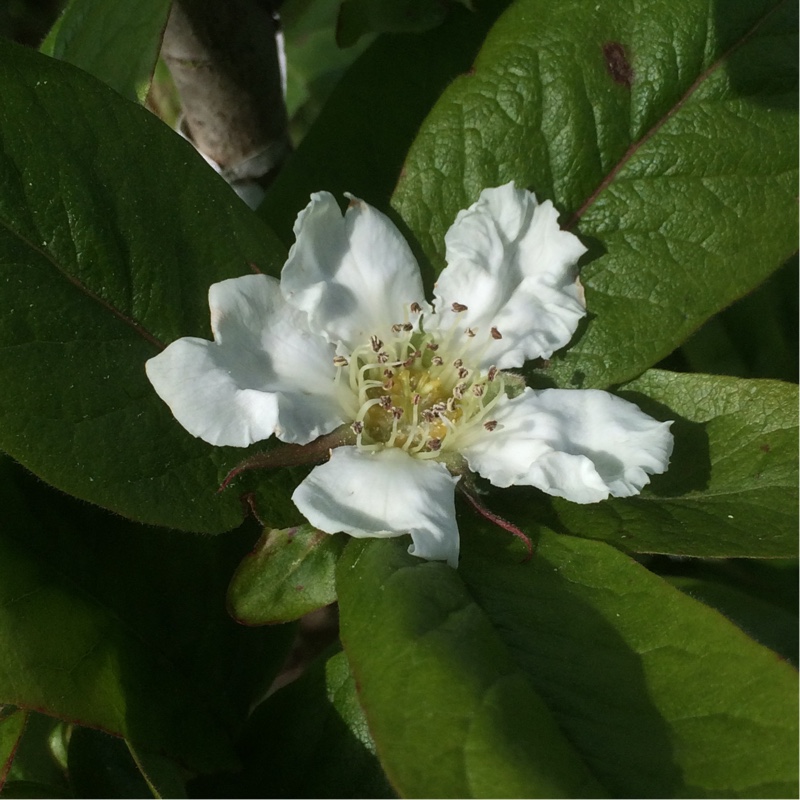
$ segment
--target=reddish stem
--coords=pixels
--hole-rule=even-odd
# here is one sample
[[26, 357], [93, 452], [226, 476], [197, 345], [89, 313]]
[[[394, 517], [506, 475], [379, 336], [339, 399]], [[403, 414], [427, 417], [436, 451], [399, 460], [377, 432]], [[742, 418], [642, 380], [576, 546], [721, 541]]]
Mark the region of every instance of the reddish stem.
[[507, 520], [495, 514], [480, 502], [477, 497], [464, 487], [461, 488], [462, 493], [477, 512], [482, 516], [494, 524], [505, 530], [521, 541], [526, 546], [527, 554], [521, 563], [526, 563], [531, 560], [533, 553], [533, 546], [530, 538], [519, 528]]

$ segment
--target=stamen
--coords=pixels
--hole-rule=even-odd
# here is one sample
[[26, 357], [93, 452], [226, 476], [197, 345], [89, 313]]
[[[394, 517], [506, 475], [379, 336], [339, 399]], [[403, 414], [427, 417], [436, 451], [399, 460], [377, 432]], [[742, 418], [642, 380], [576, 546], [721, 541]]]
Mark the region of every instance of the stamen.
[[503, 338], [502, 335], [496, 327], [492, 327], [490, 332], [492, 337], [496, 340], [499, 340]]
[[469, 338], [473, 338], [476, 336], [476, 332], [471, 328], [467, 328], [465, 332], [465, 333]]
[[496, 420], [489, 420], [484, 422], [483, 426], [488, 432], [494, 431], [498, 424]]
[[392, 407], [392, 399], [390, 395], [382, 395], [378, 400], [380, 407], [384, 410], [389, 411]]
[[383, 346], [383, 342], [376, 336], [374, 335], [370, 337], [370, 344], [372, 349], [376, 354], [380, 351]]
[[344, 367], [348, 365], [348, 361], [345, 357], [337, 355], [333, 358], [333, 362], [335, 366], [340, 367]]
[[454, 367], [459, 368], [463, 366], [463, 360], [461, 358], [454, 360], [453, 365]]
[[457, 372], [459, 379], [463, 380], [464, 379], [469, 375], [469, 371], [466, 368], [460, 367]]
[[430, 451], [436, 452], [440, 450], [442, 445], [442, 440], [437, 438], [432, 438], [428, 440], [426, 447]]
[[412, 302], [410, 306], [410, 310], [411, 312], [416, 314], [421, 313], [422, 309], [421, 305], [417, 302]]
[[497, 367], [493, 365], [490, 368], [487, 375], [487, 379], [489, 382], [493, 382], [498, 372]]
[[426, 348], [432, 351], [434, 351], [438, 350], [439, 346], [439, 344], [435, 342], [429, 342], [426, 344]]
[[434, 356], [431, 362], [433, 366], [442, 366], [444, 362], [442, 358], [438, 356]]
[[460, 313], [468, 310], [468, 307], [465, 305], [457, 302], [453, 302], [451, 306], [452, 311], [456, 313]]
[[485, 384], [476, 384], [472, 386], [472, 392], [474, 396], [479, 398], [483, 396], [485, 391]]
[[350, 425], [351, 429], [354, 433], [358, 435], [362, 433], [364, 428], [363, 422], [356, 420]]
[[402, 327], [402, 331], [409, 332], [413, 330], [413, 325], [410, 323], [404, 323]]

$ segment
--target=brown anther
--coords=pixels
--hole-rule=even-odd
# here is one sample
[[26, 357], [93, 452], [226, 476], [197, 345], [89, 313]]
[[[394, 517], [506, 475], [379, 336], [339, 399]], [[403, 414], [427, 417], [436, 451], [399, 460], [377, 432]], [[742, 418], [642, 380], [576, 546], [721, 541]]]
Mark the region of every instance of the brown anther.
[[348, 365], [348, 361], [345, 357], [337, 355], [333, 359], [333, 364], [338, 367], [344, 367]]
[[484, 393], [485, 389], [485, 384], [476, 384], [472, 386], [472, 392], [474, 396], [478, 397], [482, 397]]
[[360, 421], [354, 421], [350, 426], [352, 431], [357, 435], [363, 433], [364, 424]]
[[451, 306], [453, 312], [458, 313], [464, 312], [469, 308], [465, 305], [457, 302], [453, 302]]
[[390, 395], [385, 395], [380, 397], [379, 404], [381, 408], [388, 411], [392, 408], [392, 399]]
[[454, 361], [453, 364], [454, 367], [459, 368], [463, 366], [463, 360], [459, 358]]
[[394, 386], [394, 382], [393, 378], [388, 378], [383, 382], [383, 387], [386, 391], [390, 391]]
[[492, 327], [490, 332], [493, 339], [498, 340], [503, 339], [502, 335], [496, 327]]
[[398, 420], [403, 416], [404, 411], [401, 407], [393, 406], [391, 409], [391, 413], [394, 418]]
[[442, 439], [433, 438], [428, 440], [427, 445], [427, 450], [432, 451], [437, 451], [441, 449], [442, 443]]
[[418, 406], [420, 404], [421, 400], [422, 399], [420, 394], [414, 394], [413, 399], [412, 397], [412, 402], [414, 406]]
[[383, 342], [376, 336], [374, 335], [370, 337], [370, 343], [372, 348], [374, 352], [378, 353], [383, 346]]
[[394, 377], [394, 372], [390, 369], [388, 368], [383, 371], [383, 376], [389, 378]]
[[492, 431], [496, 428], [498, 424], [496, 420], [489, 420], [484, 423], [483, 426], [486, 430], [491, 432]]
[[432, 406], [430, 410], [435, 416], [439, 416], [446, 411], [448, 407], [446, 403], [440, 401]]
[[442, 358], [438, 356], [434, 356], [431, 361], [432, 366], [442, 366], [443, 364], [443, 360]]
[[439, 344], [435, 342], [429, 342], [426, 344], [426, 348], [432, 351], [434, 351], [438, 350], [439, 346]]
[[487, 376], [488, 381], [490, 382], [494, 381], [498, 371], [497, 367], [493, 365], [489, 370]]
[[410, 323], [404, 323], [402, 327], [402, 331], [409, 332], [413, 330], [413, 325]]
[[434, 420], [436, 416], [434, 412], [430, 409], [425, 409], [420, 413], [424, 421], [430, 423]]
[[421, 352], [418, 350], [413, 353], [403, 362], [403, 366], [407, 368], [412, 366], [415, 360], [421, 356]]
[[410, 306], [410, 309], [411, 313], [421, 313], [422, 309], [421, 305], [420, 304], [416, 302], [412, 302]]
[[453, 396], [457, 399], [462, 399], [465, 391], [466, 391], [467, 387], [466, 383], [461, 382], [454, 387], [452, 392]]
[[456, 397], [450, 397], [447, 401], [445, 407], [445, 411], [452, 413], [455, 411], [456, 404], [457, 402]]
[[470, 338], [474, 338], [476, 334], [474, 330], [471, 328], [467, 328], [465, 332], [466, 335]]
[[398, 333], [402, 331], [404, 327], [403, 324], [396, 324], [392, 325], [392, 330], [394, 333]]
[[382, 351], [378, 353], [377, 358], [378, 362], [383, 364], [387, 363], [390, 359], [389, 360], [389, 356], [386, 352]]
[[459, 368], [457, 373], [460, 380], [461, 379], [465, 379], [469, 375], [469, 371], [465, 368], [461, 367], [462, 368]]

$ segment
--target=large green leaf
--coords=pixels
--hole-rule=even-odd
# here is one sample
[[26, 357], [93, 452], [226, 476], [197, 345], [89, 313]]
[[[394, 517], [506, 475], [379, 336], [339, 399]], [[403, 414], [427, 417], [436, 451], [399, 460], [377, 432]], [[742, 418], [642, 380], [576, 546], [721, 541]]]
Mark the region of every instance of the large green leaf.
[[458, 573], [443, 564], [421, 561], [407, 554], [405, 544], [395, 540], [354, 541], [347, 546], [336, 573], [341, 619], [341, 636], [382, 765], [399, 794], [408, 797], [596, 797], [604, 794], [560, 732], [555, 721], [483, 611], [472, 600]]
[[[215, 494], [221, 479], [242, 457], [241, 450], [214, 448], [194, 439], [179, 426], [145, 378], [144, 362], [172, 340], [185, 335], [210, 336], [206, 295], [211, 282], [248, 273], [251, 263], [266, 271], [276, 271], [284, 258], [280, 244], [190, 146], [148, 113], [73, 67], [0, 40], [0, 274], [5, 312], [0, 322], [0, 447], [58, 488], [144, 522], [209, 532], [230, 529], [242, 519], [237, 493]], [[276, 471], [269, 478], [281, 482], [282, 476]]]
[[475, 54], [487, 31], [509, 0], [482, 0], [473, 12], [456, 7], [442, 26], [421, 35], [383, 35], [376, 40], [348, 71], [331, 95], [318, 119], [269, 190], [259, 211], [288, 245], [295, 216], [307, 204], [312, 191], [327, 190], [340, 196], [346, 191], [355, 193], [374, 205], [385, 206], [399, 176], [403, 160], [422, 120], [448, 84], [457, 75], [469, 69]]
[[252, 542], [253, 532], [246, 530], [224, 537], [204, 539], [170, 531], [143, 528], [60, 495], [11, 468], [3, 461], [0, 500], [4, 515], [0, 544], [0, 703], [10, 703], [123, 736], [144, 753], [164, 753], [200, 772], [229, 767], [235, 762], [232, 744], [251, 705], [279, 670], [292, 637], [291, 628], [253, 629], [237, 626], [225, 613], [225, 591], [231, 571]]
[[[520, 564], [520, 548], [504, 544], [503, 533], [474, 527], [463, 531], [463, 557], [457, 572], [441, 564], [425, 563], [404, 553], [405, 541], [356, 542], [346, 549], [337, 574], [343, 640], [379, 756], [395, 786], [406, 796], [599, 796], [601, 789], [575, 785], [589, 773], [613, 797], [791, 796], [796, 789], [796, 673], [775, 654], [753, 642], [718, 613], [690, 599], [607, 544], [543, 532], [535, 559]], [[552, 754], [553, 747], [569, 757], [572, 767]], [[504, 749], [502, 767], [494, 760]]]
[[160, 49], [162, 36], [171, 4], [170, 0], [138, 0], [134, 3], [121, 3], [114, 0], [70, 0], [40, 48], [41, 52], [77, 66], [95, 76], [129, 99], [144, 102], [148, 92]]
[[641, 5], [627, 0], [572, 4], [535, 0], [517, 0], [495, 25], [479, 53], [474, 70], [453, 82], [428, 116], [409, 153], [392, 203], [438, 269], [443, 264], [444, 234], [458, 212], [476, 199], [481, 189], [513, 180], [556, 204], [569, 224], [591, 248], [582, 276], [590, 315], [571, 349], [538, 376], [560, 386], [601, 387], [629, 380], [668, 354], [709, 317], [750, 290], [784, 262], [796, 247], [796, 64], [797, 6], [789, 0], [731, 0], [711, 10], [706, 0]]
[[[557, 499], [552, 502], [561, 525], [567, 530], [587, 537], [605, 539], [628, 551], [723, 557], [789, 557], [797, 554], [798, 506], [798, 391], [795, 385], [772, 381], [681, 374], [652, 370], [622, 388], [620, 394], [661, 419], [674, 419], [675, 448], [668, 472], [653, 479], [653, 484], [638, 497], [609, 500], [593, 506], [582, 506]], [[535, 511], [524, 514], [526, 519], [534, 519]]]

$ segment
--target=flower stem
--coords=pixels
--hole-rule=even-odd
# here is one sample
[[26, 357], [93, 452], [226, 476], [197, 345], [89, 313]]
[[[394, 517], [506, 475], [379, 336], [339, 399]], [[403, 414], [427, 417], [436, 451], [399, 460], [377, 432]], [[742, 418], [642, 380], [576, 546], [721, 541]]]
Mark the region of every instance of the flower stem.
[[459, 488], [472, 507], [482, 516], [494, 524], [505, 530], [521, 541], [526, 548], [527, 554], [521, 563], [526, 563], [531, 560], [534, 552], [533, 546], [530, 537], [514, 524], [494, 513], [485, 506], [481, 502], [468, 488], [459, 484]]

